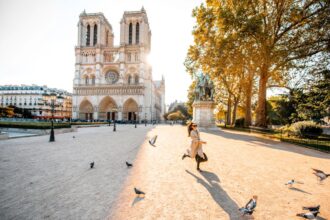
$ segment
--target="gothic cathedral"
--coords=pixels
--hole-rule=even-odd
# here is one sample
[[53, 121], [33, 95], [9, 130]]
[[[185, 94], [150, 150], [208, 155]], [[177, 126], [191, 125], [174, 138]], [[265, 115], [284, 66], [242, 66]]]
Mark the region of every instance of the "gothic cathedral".
[[73, 110], [72, 119], [88, 120], [115, 120], [127, 122], [138, 120], [139, 121], [157, 121], [162, 120], [165, 109], [165, 81], [163, 77], [161, 81], [154, 81], [152, 77], [152, 67], [147, 61], [147, 56], [150, 52], [151, 48], [151, 32], [146, 12], [143, 7], [140, 11], [125, 11], [120, 23], [120, 46], [114, 46], [114, 35], [111, 25], [102, 13], [90, 13], [82, 12], [79, 17], [78, 28], [78, 44], [75, 48], [75, 74], [73, 82], [73, 95], [72, 100]]

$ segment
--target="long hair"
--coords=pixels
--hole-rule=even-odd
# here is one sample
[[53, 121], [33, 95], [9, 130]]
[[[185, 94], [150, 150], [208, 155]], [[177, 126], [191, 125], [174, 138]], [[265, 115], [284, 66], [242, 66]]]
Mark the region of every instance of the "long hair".
[[195, 123], [191, 122], [189, 123], [187, 129], [188, 127], [188, 136], [189, 138], [192, 130], [192, 127], [194, 124]]

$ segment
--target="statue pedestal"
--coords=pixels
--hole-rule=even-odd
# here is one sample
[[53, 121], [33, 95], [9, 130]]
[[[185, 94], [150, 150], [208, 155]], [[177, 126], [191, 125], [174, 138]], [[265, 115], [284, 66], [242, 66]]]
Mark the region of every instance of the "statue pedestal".
[[202, 128], [211, 129], [216, 128], [215, 123], [214, 113], [214, 109], [215, 105], [213, 101], [195, 101], [192, 106], [193, 106], [193, 122], [197, 124], [198, 126]]

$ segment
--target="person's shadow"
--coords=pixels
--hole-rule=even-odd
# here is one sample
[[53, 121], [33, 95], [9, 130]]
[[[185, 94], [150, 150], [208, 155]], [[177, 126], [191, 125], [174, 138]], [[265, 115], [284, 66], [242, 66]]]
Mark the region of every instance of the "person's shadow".
[[205, 171], [201, 172], [201, 174], [207, 181], [199, 177], [187, 170], [186, 171], [186, 172], [194, 177], [197, 181], [199, 183], [205, 187], [208, 191], [214, 200], [229, 216], [231, 220], [241, 219], [241, 216], [238, 210], [239, 208], [238, 206], [228, 195], [221, 187], [219, 184], [220, 180], [218, 176], [214, 173]]

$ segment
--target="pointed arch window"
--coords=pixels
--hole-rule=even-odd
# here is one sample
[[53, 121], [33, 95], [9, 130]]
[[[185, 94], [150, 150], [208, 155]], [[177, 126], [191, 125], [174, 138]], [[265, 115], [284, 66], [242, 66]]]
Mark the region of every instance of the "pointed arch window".
[[128, 77], [128, 84], [132, 84], [131, 83], [132, 78], [130, 74]]
[[108, 46], [108, 41], [109, 35], [109, 31], [107, 29], [106, 34], [106, 46]]
[[139, 23], [137, 23], [136, 26], [136, 44], [139, 44], [139, 31], [140, 33], [139, 27]]
[[97, 28], [98, 30], [96, 23], [94, 26], [93, 40], [93, 45], [94, 47], [97, 43]]
[[137, 45], [138, 44], [140, 43], [140, 25], [138, 22], [136, 25], [136, 36], [135, 37], [136, 41], [135, 39]]
[[85, 78], [85, 84], [88, 85], [88, 84], [89, 79], [87, 75]]
[[132, 23], [130, 23], [129, 26], [129, 43], [131, 46], [132, 42], [132, 31], [133, 27], [132, 29]]
[[135, 75], [135, 84], [138, 84], [139, 82], [139, 76], [137, 75]]
[[90, 44], [90, 25], [87, 25], [86, 41], [86, 46], [89, 46]]

